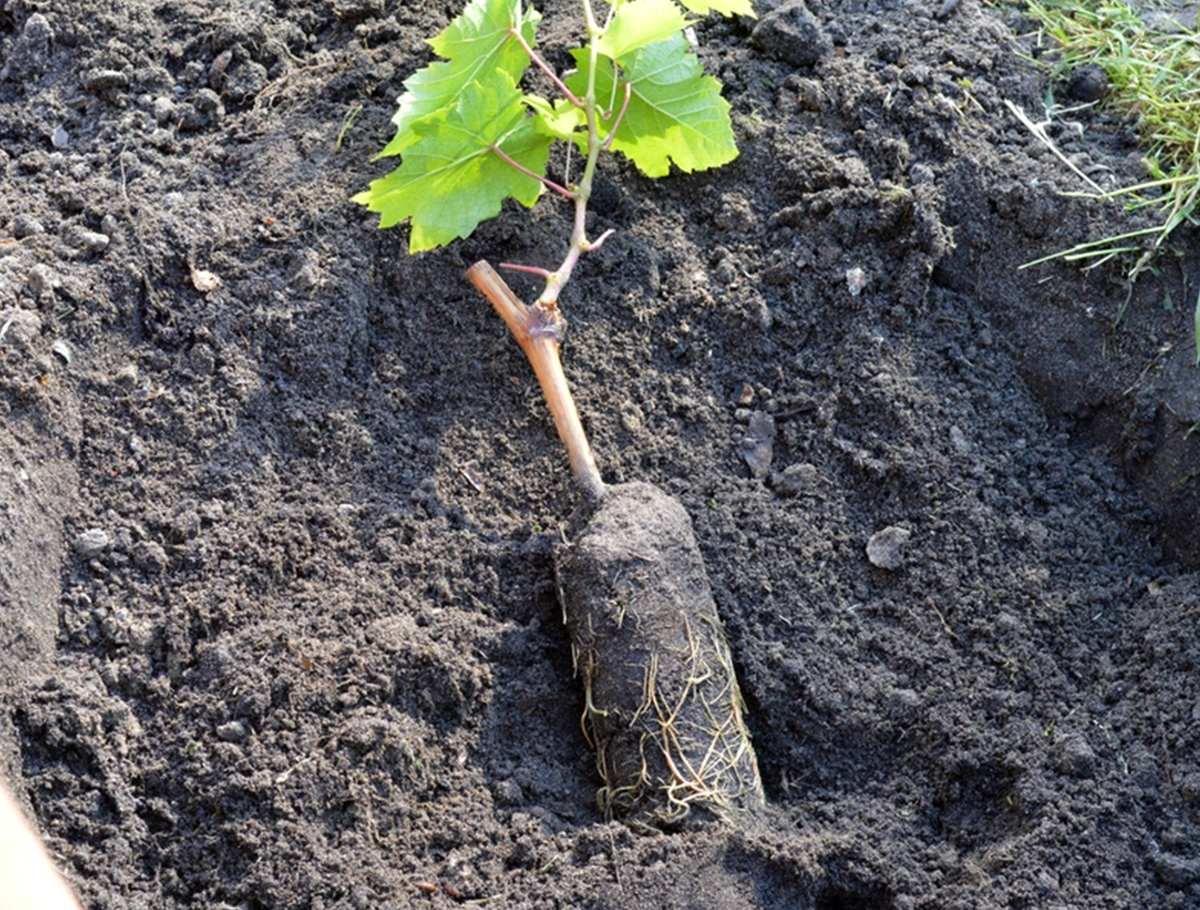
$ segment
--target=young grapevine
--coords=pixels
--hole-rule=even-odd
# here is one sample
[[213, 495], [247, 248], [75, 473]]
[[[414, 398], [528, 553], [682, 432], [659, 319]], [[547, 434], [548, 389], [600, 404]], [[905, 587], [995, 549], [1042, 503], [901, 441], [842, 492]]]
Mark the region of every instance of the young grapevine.
[[[478, 224], [497, 215], [508, 197], [530, 208], [546, 190], [563, 196], [575, 203], [575, 224], [567, 257], [557, 270], [530, 269], [546, 278], [547, 286], [538, 303], [553, 306], [579, 255], [603, 242], [585, 236], [586, 210], [598, 157], [608, 150], [627, 156], [647, 177], [664, 177], [673, 166], [688, 173], [729, 163], [737, 154], [728, 106], [720, 94], [721, 84], [705, 73], [684, 32], [692, 21], [685, 12], [754, 16], [750, 0], [681, 0], [683, 9], [673, 0], [613, 0], [601, 23], [591, 0], [581, 0], [586, 45], [571, 51], [577, 69], [560, 78], [535, 50], [540, 14], [520, 0], [471, 0], [461, 14], [430, 43], [440, 60], [425, 67], [406, 80], [395, 117], [396, 135], [379, 156], [400, 156], [400, 166], [353, 198], [380, 216], [380, 228], [410, 221], [409, 251], [416, 254], [468, 236]], [[579, 181], [562, 187], [545, 177], [550, 150], [555, 141], [571, 142], [583, 156]], [[559, 94], [551, 99], [524, 92], [521, 81], [531, 65], [540, 69]]]

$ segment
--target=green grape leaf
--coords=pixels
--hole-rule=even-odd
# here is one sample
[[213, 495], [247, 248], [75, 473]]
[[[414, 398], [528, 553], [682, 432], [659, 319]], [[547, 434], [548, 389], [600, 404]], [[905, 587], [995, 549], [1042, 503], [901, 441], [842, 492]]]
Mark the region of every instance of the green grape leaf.
[[687, 9], [699, 15], [706, 15], [712, 10], [728, 16], [733, 15], [742, 15], [754, 18], [758, 18], [752, 7], [752, 0], [679, 0]]
[[673, 0], [628, 0], [616, 8], [612, 20], [597, 43], [598, 51], [613, 60], [621, 61], [630, 51], [668, 39], [683, 29], [690, 23]]
[[405, 91], [398, 100], [398, 110], [392, 119], [398, 129], [395, 136], [378, 157], [399, 155], [417, 140], [415, 126], [421, 119], [447, 109], [472, 82], [498, 70], [507, 73], [516, 84], [529, 64], [529, 56], [511, 30], [517, 29], [532, 48], [540, 15], [533, 7], [523, 10], [521, 0], [472, 0], [442, 33], [429, 41], [435, 52], [446, 60], [427, 65], [404, 82]]
[[566, 141], [576, 141], [578, 129], [586, 128], [586, 116], [582, 110], [564, 98], [556, 99], [553, 104], [540, 96], [526, 95], [523, 100], [536, 113], [535, 126], [541, 134]]
[[540, 180], [513, 167], [492, 150], [493, 145], [524, 168], [541, 175], [545, 170], [552, 138], [536, 131], [533, 118], [526, 117], [526, 105], [512, 78], [495, 69], [483, 81], [473, 81], [462, 90], [451, 110], [423, 118], [412, 125], [415, 139], [405, 151], [400, 167], [352, 198], [381, 215], [380, 228], [389, 227], [411, 217], [410, 253], [428, 250], [469, 235], [478, 224], [497, 215], [505, 198], [512, 197], [529, 208], [538, 198], [543, 188]]
[[[597, 98], [610, 109], [608, 117], [599, 119], [600, 135], [606, 139], [624, 101], [625, 82], [633, 84], [630, 103], [613, 136], [611, 147], [630, 158], [643, 173], [653, 178], [668, 175], [672, 163], [685, 172], [709, 169], [732, 161], [738, 153], [729, 115], [730, 106], [720, 95], [720, 82], [703, 73], [700, 63], [680, 33], [671, 38], [630, 52], [626, 57], [624, 71], [616, 70], [610, 60], [599, 58], [595, 83]], [[587, 85], [589, 58], [586, 48], [573, 51], [579, 70], [565, 82], [573, 93], [584, 94]]]

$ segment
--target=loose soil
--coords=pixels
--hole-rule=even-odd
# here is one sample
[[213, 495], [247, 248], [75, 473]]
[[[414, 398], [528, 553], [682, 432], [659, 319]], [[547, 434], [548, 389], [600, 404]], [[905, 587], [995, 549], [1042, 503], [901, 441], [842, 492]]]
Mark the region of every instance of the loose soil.
[[[1142, 225], [1119, 209], [1061, 195], [1081, 182], [1018, 121], [1007, 101], [1042, 121], [1048, 84], [1028, 22], [971, 1], [763, 3], [761, 23], [711, 20], [695, 26], [701, 57], [726, 86], [743, 155], [721, 171], [648, 182], [620, 161], [604, 167], [592, 228], [617, 233], [582, 265], [563, 302], [573, 326], [564, 355], [606, 482], [654, 482], [688, 510], [742, 685], [769, 806], [741, 823], [654, 834], [603, 819], [555, 583], [554, 552], [575, 533], [577, 494], [531, 373], [503, 325], [462, 276], [476, 258], [551, 264], [561, 259], [571, 213], [552, 199], [504, 214], [452, 248], [410, 259], [403, 230], [383, 233], [348, 197], [386, 169], [376, 161], [402, 81], [431, 57], [422, 41], [459, 11], [455, 3], [10, 0], [0, 12], [0, 650], [2, 762], [87, 908], [447, 908], [469, 900], [505, 908], [1200, 908], [1200, 536], [1196, 535], [1200, 390], [1193, 364], [1194, 234], [1127, 296], [1119, 267], [1019, 266], [1070, 244]], [[1046, 129], [1076, 166], [1113, 187], [1142, 177], [1130, 125], [1087, 108], [1062, 114]], [[567, 34], [573, 4], [552, 0], [542, 44]]]

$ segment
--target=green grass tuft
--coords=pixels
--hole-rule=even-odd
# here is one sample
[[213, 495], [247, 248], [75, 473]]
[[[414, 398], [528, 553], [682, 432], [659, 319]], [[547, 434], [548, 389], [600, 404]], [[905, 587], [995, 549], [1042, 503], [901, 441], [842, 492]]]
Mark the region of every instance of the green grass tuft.
[[[1164, 25], [1149, 25], [1135, 9], [1119, 0], [1027, 0], [1027, 12], [1046, 36], [1058, 43], [1063, 51], [1055, 66], [1059, 75], [1088, 64], [1100, 65], [1109, 76], [1110, 90], [1103, 104], [1110, 111], [1131, 118], [1147, 152], [1143, 159], [1150, 179], [1137, 185], [1104, 193], [1086, 194], [1092, 198], [1122, 201], [1129, 210], [1154, 209], [1158, 212], [1156, 227], [1084, 243], [1038, 261], [1057, 258], [1097, 265], [1117, 256], [1134, 257], [1127, 276], [1132, 280], [1148, 268], [1176, 229], [1185, 223], [1200, 224], [1200, 57], [1200, 31], [1171, 22]], [[1195, 306], [1197, 364], [1200, 364], [1200, 298]]]

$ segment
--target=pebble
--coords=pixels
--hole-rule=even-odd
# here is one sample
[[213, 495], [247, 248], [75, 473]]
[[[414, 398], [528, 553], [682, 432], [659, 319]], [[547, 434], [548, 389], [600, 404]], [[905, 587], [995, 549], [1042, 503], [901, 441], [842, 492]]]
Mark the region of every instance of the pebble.
[[814, 465], [807, 463], [800, 463], [787, 466], [774, 480], [773, 489], [777, 495], [784, 497], [796, 496], [805, 491], [814, 489], [819, 481], [819, 471]]
[[633, 434], [638, 434], [644, 429], [644, 418], [641, 408], [633, 402], [626, 402], [620, 410], [619, 420], [622, 427], [626, 432]]
[[949, 438], [952, 446], [959, 454], [966, 455], [971, 452], [971, 444], [961, 429], [956, 424], [949, 429]]
[[153, 131], [147, 139], [148, 143], [155, 148], [165, 153], [173, 153], [179, 149], [172, 129], [161, 128]]
[[165, 96], [161, 96], [154, 99], [152, 103], [152, 115], [155, 121], [160, 124], [164, 124], [172, 120], [175, 116], [176, 106], [172, 99]]
[[1095, 774], [1097, 758], [1094, 751], [1084, 736], [1077, 734], [1072, 734], [1065, 737], [1055, 745], [1053, 752], [1054, 767], [1059, 773], [1077, 778], [1091, 778]]
[[70, 137], [68, 132], [61, 126], [57, 126], [52, 133], [51, 142], [55, 149], [64, 149], [68, 147], [70, 143]]
[[50, 47], [54, 40], [54, 33], [46, 17], [40, 13], [33, 13], [27, 19], [22, 32], [22, 39], [27, 49], [44, 54], [49, 52]]
[[866, 546], [867, 557], [872, 565], [890, 571], [900, 568], [903, 563], [903, 550], [912, 536], [912, 531], [896, 526], [889, 526], [877, 532], [870, 537]]
[[910, 182], [914, 185], [924, 185], [936, 183], [936, 175], [931, 167], [923, 163], [916, 163], [911, 166], [909, 173]]
[[133, 553], [134, 562], [140, 569], [150, 574], [159, 574], [169, 565], [169, 560], [163, 547], [155, 541], [141, 541], [135, 547]]
[[27, 279], [27, 286], [33, 298], [39, 298], [59, 286], [60, 282], [56, 274], [44, 263], [38, 263], [31, 267]]
[[774, 417], [763, 411], [755, 411], [750, 417], [746, 432], [739, 444], [739, 449], [751, 472], [752, 478], [761, 479], [768, 474], [773, 457], [773, 444], [777, 433]]
[[234, 743], [242, 742], [247, 736], [246, 726], [240, 721], [233, 720], [217, 726], [216, 734], [219, 739], [225, 742]]
[[494, 793], [497, 803], [503, 806], [512, 806], [521, 804], [525, 797], [520, 784], [510, 778], [500, 781], [495, 787]]
[[224, 113], [224, 106], [218, 93], [208, 88], [202, 88], [197, 91], [193, 97], [193, 104], [198, 111], [208, 114], [219, 113]]
[[129, 84], [128, 77], [122, 72], [118, 70], [99, 68], [86, 70], [82, 77], [82, 86], [87, 92], [97, 93], [116, 88], [121, 89], [127, 88]]
[[80, 244], [89, 251], [98, 253], [104, 251], [108, 248], [110, 241], [110, 237], [102, 233], [91, 231], [81, 231], [77, 236]]
[[104, 552], [111, 545], [111, 539], [108, 533], [100, 528], [90, 528], [78, 535], [73, 544], [73, 548], [76, 554], [85, 559], [92, 559]]

